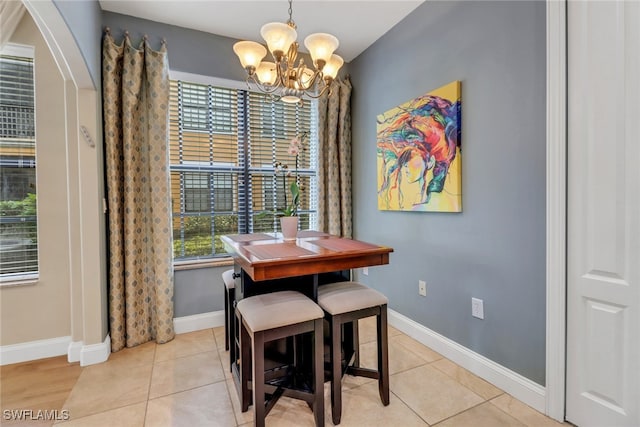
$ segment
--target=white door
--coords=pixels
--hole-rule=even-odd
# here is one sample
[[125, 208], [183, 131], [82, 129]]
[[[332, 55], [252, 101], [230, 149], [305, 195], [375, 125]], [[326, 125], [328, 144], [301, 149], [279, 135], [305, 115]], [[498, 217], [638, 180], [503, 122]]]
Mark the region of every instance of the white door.
[[640, 314], [640, 1], [569, 1], [567, 10], [568, 46], [568, 167], [567, 336], [566, 419], [579, 426], [640, 426]]

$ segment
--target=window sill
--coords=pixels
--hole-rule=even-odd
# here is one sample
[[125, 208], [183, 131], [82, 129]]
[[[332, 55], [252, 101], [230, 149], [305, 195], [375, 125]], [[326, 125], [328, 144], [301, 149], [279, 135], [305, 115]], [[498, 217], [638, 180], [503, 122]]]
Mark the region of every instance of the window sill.
[[35, 285], [39, 282], [39, 277], [36, 273], [35, 275], [28, 275], [17, 277], [10, 278], [0, 279], [0, 288], [4, 288]]
[[222, 267], [233, 266], [234, 264], [233, 258], [229, 257], [225, 257], [223, 258], [210, 259], [204, 260], [182, 261], [178, 261], [174, 262], [174, 271], [180, 271], [196, 269], [216, 267]]

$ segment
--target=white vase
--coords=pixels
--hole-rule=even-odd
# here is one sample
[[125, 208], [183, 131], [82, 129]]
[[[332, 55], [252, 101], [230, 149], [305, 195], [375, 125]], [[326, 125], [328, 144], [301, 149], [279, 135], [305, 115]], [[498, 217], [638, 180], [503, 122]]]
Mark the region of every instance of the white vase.
[[283, 216], [280, 218], [281, 224], [281, 228], [284, 240], [295, 240], [297, 235], [298, 229], [298, 216]]

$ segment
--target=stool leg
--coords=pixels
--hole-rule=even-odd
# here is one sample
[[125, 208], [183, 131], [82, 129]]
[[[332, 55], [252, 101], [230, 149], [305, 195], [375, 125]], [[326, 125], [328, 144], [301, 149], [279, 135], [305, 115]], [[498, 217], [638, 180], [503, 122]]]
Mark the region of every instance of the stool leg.
[[314, 322], [314, 332], [313, 343], [314, 347], [313, 364], [314, 396], [313, 410], [315, 421], [317, 427], [324, 427], [324, 354], [323, 319], [316, 319]]
[[379, 383], [379, 392], [381, 400], [384, 406], [389, 405], [389, 378], [388, 355], [388, 339], [387, 316], [387, 305], [380, 306], [380, 313], [376, 316], [377, 322], [377, 339], [378, 343], [377, 348]]
[[229, 341], [230, 343], [229, 336], [230, 336], [229, 332], [230, 318], [229, 313], [230, 315], [229, 306], [229, 293], [228, 289], [225, 284], [224, 288], [225, 288], [224, 308], [225, 322], [224, 326], [225, 328], [225, 350], [229, 352]]
[[230, 368], [230, 372], [232, 372], [232, 366], [236, 361], [237, 357], [236, 348], [235, 342], [236, 342], [235, 299], [235, 289], [227, 289], [228, 295], [227, 304], [229, 307], [229, 311], [226, 320], [229, 324], [228, 329], [228, 341], [227, 343], [229, 352]]
[[353, 326], [353, 341], [354, 361], [353, 366], [358, 367], [360, 367], [359, 350], [359, 321], [357, 318], [356, 320], [352, 322]]
[[331, 384], [331, 396], [332, 418], [334, 425], [340, 424], [341, 416], [341, 379], [342, 373], [341, 342], [341, 324], [337, 316], [330, 316], [329, 321], [330, 326], [331, 344], [330, 343], [332, 373]]
[[251, 347], [250, 343], [251, 339], [247, 330], [241, 320], [239, 324], [241, 336], [240, 337], [240, 350], [241, 354], [240, 361], [240, 392], [241, 412], [247, 412], [249, 405], [249, 390], [248, 388], [249, 374], [251, 367]]
[[265, 427], [265, 404], [264, 371], [264, 336], [263, 332], [254, 332], [252, 351], [253, 349], [253, 355], [252, 359], [253, 363], [253, 397], [254, 415], [255, 419], [254, 424], [257, 427]]

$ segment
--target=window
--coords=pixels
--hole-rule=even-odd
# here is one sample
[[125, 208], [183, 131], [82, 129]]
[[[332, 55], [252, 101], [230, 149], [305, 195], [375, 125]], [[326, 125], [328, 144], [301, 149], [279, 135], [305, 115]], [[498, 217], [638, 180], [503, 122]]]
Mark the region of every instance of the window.
[[38, 271], [36, 189], [36, 153], [33, 50], [25, 47], [8, 45], [0, 54], [0, 281], [25, 279], [35, 277]]
[[171, 81], [170, 107], [170, 158], [174, 254], [175, 260], [205, 258], [226, 255], [220, 235], [250, 232], [274, 232], [280, 229], [279, 220], [272, 214], [275, 209], [283, 207], [290, 177], [275, 174], [274, 163], [279, 160], [294, 170], [296, 158], [287, 153], [290, 140], [306, 132], [305, 151], [299, 156], [298, 169], [301, 185], [304, 189], [299, 215], [301, 228], [315, 228], [317, 207], [316, 156], [317, 152], [316, 107], [314, 102], [305, 101], [303, 105], [287, 104], [273, 100], [270, 96], [245, 90], [177, 80]]

